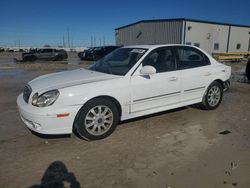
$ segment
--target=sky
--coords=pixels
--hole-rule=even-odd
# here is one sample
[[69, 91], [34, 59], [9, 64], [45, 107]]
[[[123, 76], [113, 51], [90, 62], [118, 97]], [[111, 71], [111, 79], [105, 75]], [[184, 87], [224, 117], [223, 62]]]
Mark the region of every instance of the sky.
[[[91, 40], [93, 45], [110, 45], [115, 44], [115, 29], [122, 26], [142, 20], [149, 19], [187, 18], [211, 21], [231, 23], [237, 24], [250, 25], [250, 0], [240, 0], [236, 1], [222, 0], [224, 1], [216, 0], [203, 1], [193, 0], [139, 0], [126, 0], [121, 1], [117, 0], [42, 0], [0, 0], [0, 46], [19, 46], [39, 47], [48, 44], [52, 46], [63, 45], [63, 37], [65, 45], [71, 44], [75, 47], [84, 46], [82, 47], [91, 46]], [[69, 34], [69, 42], [68, 39], [68, 32]]]

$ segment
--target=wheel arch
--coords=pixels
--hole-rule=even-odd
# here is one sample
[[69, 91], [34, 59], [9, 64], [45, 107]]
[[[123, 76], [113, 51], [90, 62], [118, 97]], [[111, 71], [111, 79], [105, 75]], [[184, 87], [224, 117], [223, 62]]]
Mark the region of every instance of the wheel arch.
[[211, 83], [216, 82], [220, 83], [223, 89], [224, 89], [224, 81], [220, 79], [217, 79], [215, 80], [209, 84], [213, 84]]
[[[224, 83], [224, 81], [218, 78], [218, 79], [213, 80], [207, 87], [207, 88], [202, 98], [202, 102], [198, 104], [198, 108], [205, 110], [212, 110], [218, 107], [219, 104], [221, 103], [223, 95]], [[212, 107], [207, 104], [207, 94], [209, 90], [209, 88], [213, 85], [211, 84], [215, 84], [215, 83], [219, 84], [221, 86], [222, 92], [220, 97], [221, 97], [219, 102], [216, 106]]]
[[100, 95], [102, 96], [97, 96], [93, 98], [92, 98], [86, 102], [89, 102], [90, 100], [94, 100], [98, 98], [104, 98], [109, 100], [113, 102], [116, 106], [118, 110], [119, 114], [120, 117], [122, 114], [122, 110], [120, 102], [115, 98], [107, 95]]
[[207, 85], [205, 93], [203, 95], [203, 99], [204, 101], [204, 96], [205, 96], [209, 87], [212, 83], [217, 82], [222, 86], [222, 89], [224, 89], [224, 84], [223, 80], [222, 80], [218, 78], [214, 80]]
[[78, 114], [81, 109], [84, 108], [85, 105], [89, 102], [98, 98], [104, 98], [109, 100], [113, 102], [116, 106], [118, 110], [119, 114], [119, 118], [120, 118], [122, 114], [122, 110], [120, 102], [115, 98], [107, 95], [99, 95], [101, 96], [96, 96], [92, 98], [91, 98], [85, 102], [82, 106], [78, 111], [77, 115], [75, 116], [77, 117]]
[[[119, 101], [113, 97], [106, 95], [100, 95], [102, 96], [98, 96], [91, 98], [84, 103], [79, 109], [74, 118], [72, 129], [72, 132], [76, 134], [78, 137], [79, 135], [76, 130], [76, 124], [78, 116], [82, 108], [84, 108], [85, 105], [89, 102], [96, 99], [103, 98], [107, 99], [113, 102], [117, 108], [118, 110], [119, 116], [119, 120], [120, 120], [122, 112], [122, 110], [121, 105]], [[89, 140], [88, 138], [83, 137], [84, 139]]]

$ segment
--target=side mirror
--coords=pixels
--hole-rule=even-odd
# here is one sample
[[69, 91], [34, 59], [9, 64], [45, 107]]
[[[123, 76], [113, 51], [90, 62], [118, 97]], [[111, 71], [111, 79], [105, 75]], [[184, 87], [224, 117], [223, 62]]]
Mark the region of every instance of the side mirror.
[[140, 71], [141, 74], [144, 75], [151, 75], [156, 73], [156, 69], [152, 66], [146, 65], [148, 66], [143, 66]]

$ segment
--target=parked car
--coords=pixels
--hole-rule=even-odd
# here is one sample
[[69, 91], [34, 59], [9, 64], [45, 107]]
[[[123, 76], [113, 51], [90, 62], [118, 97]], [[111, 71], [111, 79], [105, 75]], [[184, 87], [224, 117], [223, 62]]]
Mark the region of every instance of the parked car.
[[246, 71], [245, 72], [249, 82], [250, 84], [250, 59], [249, 57], [246, 67]]
[[37, 48], [30, 48], [29, 51], [31, 53], [36, 53], [40, 50]]
[[18, 108], [22, 119], [29, 129], [42, 134], [71, 134], [73, 129], [83, 138], [90, 140], [102, 139], [110, 135], [115, 129], [119, 121], [120, 121], [194, 104], [200, 104], [203, 109], [210, 110], [214, 110], [220, 105], [223, 95], [223, 90], [228, 82], [231, 74], [231, 67], [219, 63], [208, 54], [199, 48], [185, 45], [139, 45], [119, 48], [115, 50], [97, 62], [87, 69], [80, 69], [50, 74], [38, 77], [28, 83], [17, 99]]
[[120, 47], [116, 46], [103, 46], [101, 47], [97, 47], [89, 48], [89, 49], [82, 52], [78, 53], [79, 58], [83, 60], [87, 60], [96, 61], [100, 59], [109, 53], [118, 48]]
[[96, 61], [100, 59], [108, 54], [114, 50], [120, 47], [118, 46], [105, 46], [101, 47], [98, 47], [94, 48], [92, 55], [92, 60]]
[[6, 52], [14, 52], [14, 49], [10, 48], [8, 48], [7, 47]]
[[46, 60], [50, 60], [54, 61], [67, 59], [68, 57], [67, 52], [65, 50], [57, 49], [48, 48], [45, 48], [41, 49], [31, 49], [30, 52], [28, 52], [22, 53], [22, 57], [23, 61], [34, 61], [38, 59]]
[[84, 52], [80, 52], [78, 53], [78, 57], [82, 60], [93, 60], [92, 57], [93, 50], [96, 48], [92, 47], [88, 49], [83, 51]]
[[0, 47], [0, 52], [5, 52], [5, 49], [2, 47]]

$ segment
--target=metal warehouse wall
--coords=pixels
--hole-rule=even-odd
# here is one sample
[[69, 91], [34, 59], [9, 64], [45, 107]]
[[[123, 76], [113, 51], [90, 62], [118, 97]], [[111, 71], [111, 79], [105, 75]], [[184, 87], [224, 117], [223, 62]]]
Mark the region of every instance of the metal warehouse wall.
[[[245, 52], [249, 51], [250, 35], [250, 27], [241, 27], [231, 26], [230, 33], [229, 48], [229, 52]], [[237, 44], [241, 45], [239, 49], [237, 49]]]
[[[204, 23], [186, 21], [186, 27], [185, 32], [186, 30], [185, 39], [185, 43], [188, 44], [195, 45], [195, 42], [199, 44], [201, 48], [209, 53], [216, 52], [226, 52], [227, 50], [227, 45], [229, 30], [229, 26], [225, 25], [221, 25]], [[219, 48], [217, 49], [213, 48], [215, 43], [219, 44]]]
[[161, 21], [157, 22], [153, 21], [155, 22], [138, 23], [127, 27], [121, 28], [116, 30], [116, 45], [128, 45], [147, 44], [160, 44], [171, 43], [180, 44], [182, 39], [182, 25], [183, 21]]
[[218, 52], [245, 52], [250, 51], [250, 27], [231, 24], [212, 22], [199, 20], [183, 19], [165, 20], [148, 20], [142, 21], [126, 26], [116, 29], [116, 45], [126, 45], [149, 44], [189, 44], [198, 46], [209, 53]]

